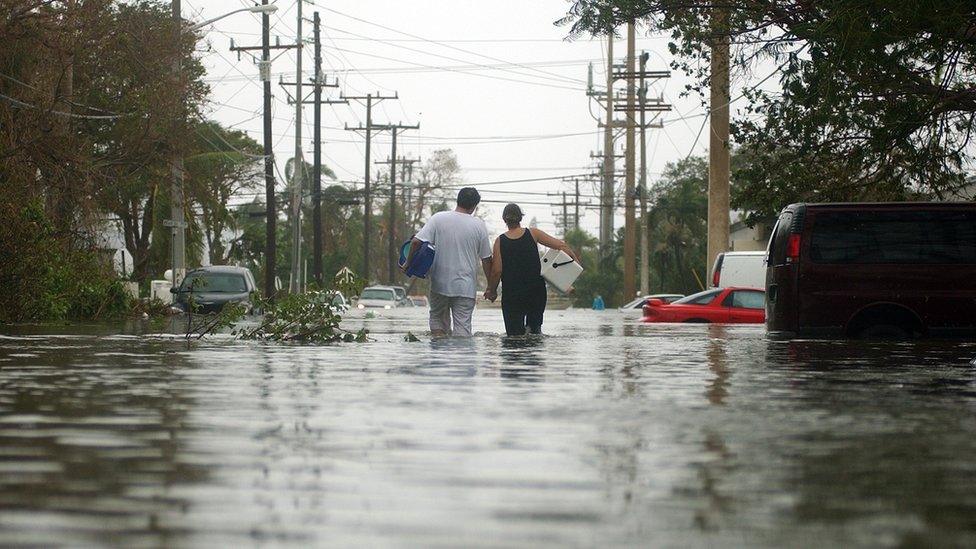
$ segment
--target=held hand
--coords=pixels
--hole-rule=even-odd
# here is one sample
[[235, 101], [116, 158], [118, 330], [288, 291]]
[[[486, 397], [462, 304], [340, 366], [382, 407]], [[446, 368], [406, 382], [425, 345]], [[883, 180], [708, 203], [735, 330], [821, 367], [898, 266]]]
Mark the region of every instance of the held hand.
[[571, 248], [567, 246], [561, 251], [563, 251], [572, 258], [575, 262], [580, 263], [581, 263], [580, 259], [576, 252]]

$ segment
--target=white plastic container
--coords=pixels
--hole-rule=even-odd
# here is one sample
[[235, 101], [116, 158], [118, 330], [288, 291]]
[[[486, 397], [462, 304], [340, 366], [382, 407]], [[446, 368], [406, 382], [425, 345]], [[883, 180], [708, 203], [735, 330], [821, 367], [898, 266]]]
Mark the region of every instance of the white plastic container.
[[550, 249], [542, 258], [541, 275], [554, 287], [563, 293], [567, 293], [571, 288], [575, 281], [583, 271], [582, 266], [574, 260], [566, 253], [560, 250]]
[[172, 303], [172, 293], [169, 291], [173, 284], [167, 280], [152, 280], [150, 283], [150, 295], [151, 299], [157, 299], [167, 304]]

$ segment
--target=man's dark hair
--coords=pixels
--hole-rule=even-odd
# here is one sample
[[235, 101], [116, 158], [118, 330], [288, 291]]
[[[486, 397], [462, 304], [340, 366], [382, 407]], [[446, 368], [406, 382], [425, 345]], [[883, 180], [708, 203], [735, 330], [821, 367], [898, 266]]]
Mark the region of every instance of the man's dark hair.
[[480, 203], [481, 199], [479, 192], [473, 187], [466, 187], [459, 190], [457, 198], [457, 205], [468, 210], [472, 210]]

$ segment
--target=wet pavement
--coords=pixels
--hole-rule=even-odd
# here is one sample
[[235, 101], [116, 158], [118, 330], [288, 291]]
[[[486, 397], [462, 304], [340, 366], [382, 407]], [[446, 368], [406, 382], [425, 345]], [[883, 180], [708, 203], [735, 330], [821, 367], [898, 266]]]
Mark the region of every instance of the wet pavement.
[[245, 343], [218, 336], [190, 345], [167, 336], [126, 335], [114, 327], [1, 328], [0, 347], [0, 545], [226, 546], [261, 545], [533, 547], [538, 546], [815, 546], [976, 545], [976, 369], [976, 344], [967, 342], [877, 343], [767, 340], [761, 326], [646, 325], [616, 312], [552, 311], [546, 316], [547, 337], [525, 340], [502, 338], [499, 310], [476, 311], [475, 339], [405, 343], [404, 333], [425, 331], [425, 310], [390, 311], [367, 320], [356, 310], [346, 325], [371, 329], [374, 343], [322, 346]]

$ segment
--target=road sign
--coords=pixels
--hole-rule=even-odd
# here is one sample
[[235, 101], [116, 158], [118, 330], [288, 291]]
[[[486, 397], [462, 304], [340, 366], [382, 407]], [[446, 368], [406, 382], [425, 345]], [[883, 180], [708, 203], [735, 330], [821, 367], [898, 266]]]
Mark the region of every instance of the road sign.
[[347, 284], [351, 283], [356, 280], [356, 275], [348, 267], [344, 267], [338, 271], [334, 277], [336, 281]]

